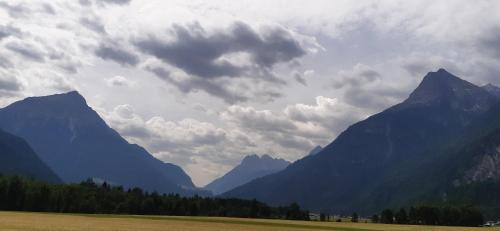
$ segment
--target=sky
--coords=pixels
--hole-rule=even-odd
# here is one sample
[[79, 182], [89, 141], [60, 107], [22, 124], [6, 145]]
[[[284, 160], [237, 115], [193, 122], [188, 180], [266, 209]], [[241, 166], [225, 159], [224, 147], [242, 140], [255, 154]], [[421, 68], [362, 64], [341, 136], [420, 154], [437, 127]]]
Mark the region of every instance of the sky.
[[159, 159], [179, 165], [190, 175], [197, 186], [203, 186], [227, 172], [249, 154], [266, 154], [291, 161], [299, 160], [317, 145], [325, 146], [350, 125], [406, 99], [427, 72], [443, 68], [464, 79], [479, 85], [489, 83], [500, 85], [500, 1], [437, 0], [335, 1], [255, 0], [251, 1], [115, 0], [76, 0], [18, 1], [2, 0], [0, 4], [0, 107], [26, 97], [47, 95], [77, 90], [107, 123], [130, 142], [139, 144]]

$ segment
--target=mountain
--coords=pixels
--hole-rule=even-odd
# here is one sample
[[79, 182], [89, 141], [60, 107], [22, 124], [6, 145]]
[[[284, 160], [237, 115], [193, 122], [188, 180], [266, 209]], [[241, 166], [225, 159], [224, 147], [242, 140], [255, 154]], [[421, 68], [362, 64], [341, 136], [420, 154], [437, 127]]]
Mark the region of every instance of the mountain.
[[[276, 205], [287, 204], [297, 202], [302, 206], [312, 210], [349, 214], [355, 211], [368, 215], [387, 207], [396, 207], [421, 201], [425, 197], [431, 194], [442, 181], [427, 173], [441, 170], [433, 163], [446, 163], [445, 158], [439, 155], [473, 124], [499, 101], [484, 89], [461, 79], [440, 68], [437, 72], [431, 72], [426, 75], [420, 84], [405, 101], [349, 127], [319, 153], [296, 161], [283, 171], [263, 177], [223, 194], [227, 197], [253, 198]], [[455, 167], [445, 165], [446, 169]]]
[[482, 88], [487, 91], [491, 94], [498, 98], [500, 98], [500, 88], [496, 86], [491, 84], [486, 84], [488, 85], [484, 85]]
[[185, 189], [193, 189], [194, 185], [189, 177], [177, 166], [165, 163], [155, 158], [140, 146], [129, 143], [105, 123], [94, 110], [88, 106], [84, 98], [77, 91], [67, 93], [40, 97], [31, 97], [14, 103], [0, 110], [0, 128], [25, 139], [44, 162], [65, 182], [78, 182], [90, 178], [101, 179], [128, 187], [140, 187], [149, 191], [188, 193]]
[[323, 149], [322, 147], [318, 145], [319, 146], [317, 146], [310, 151], [308, 155], [315, 155], [320, 152], [321, 152], [322, 148]]
[[220, 194], [227, 191], [256, 179], [282, 170], [286, 168], [291, 162], [281, 159], [274, 159], [268, 155], [264, 155], [260, 157], [256, 155], [249, 155], [244, 158], [241, 163], [227, 173], [223, 176], [215, 180], [203, 188], [210, 191], [211, 191], [215, 194]]
[[53, 173], [51, 169], [37, 156], [25, 140], [8, 133], [0, 130], [0, 174], [15, 175], [19, 175], [49, 182], [58, 183], [60, 182], [59, 177]]

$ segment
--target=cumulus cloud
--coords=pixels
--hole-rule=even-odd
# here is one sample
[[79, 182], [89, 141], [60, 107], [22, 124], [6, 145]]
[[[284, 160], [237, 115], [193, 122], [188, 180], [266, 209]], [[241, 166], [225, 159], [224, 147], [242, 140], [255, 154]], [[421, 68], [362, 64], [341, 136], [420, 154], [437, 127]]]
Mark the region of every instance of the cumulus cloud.
[[2, 70], [0, 67], [0, 97], [9, 97], [16, 96], [20, 94], [24, 87], [23, 83], [13, 76], [12, 72], [10, 71]]
[[8, 26], [0, 25], [0, 40], [2, 40], [4, 38], [11, 36], [17, 36], [17, 37], [21, 35], [21, 31], [17, 28], [12, 26]]
[[0, 2], [0, 8], [4, 8], [8, 12], [9, 16], [13, 17], [14, 18], [23, 17], [27, 16], [30, 11], [31, 13], [31, 10], [25, 5], [21, 3], [14, 4], [16, 3], [11, 4], [7, 2]]
[[480, 50], [481, 51], [489, 55], [490, 55], [496, 59], [500, 59], [500, 31], [499, 33], [500, 26], [493, 28], [481, 36], [478, 41], [478, 46]]
[[[408, 94], [408, 89], [399, 82], [396, 83], [388, 81], [375, 69], [367, 65], [358, 63], [351, 68], [353, 69], [343, 70], [339, 71], [333, 81], [332, 87], [335, 89], [343, 90], [343, 100], [347, 103], [355, 107], [362, 108], [368, 113], [377, 112], [387, 107], [395, 104], [403, 100]], [[402, 78], [400, 82], [404, 82]]]
[[271, 140], [283, 146], [283, 148], [292, 148], [305, 152], [314, 146], [319, 144], [324, 145], [328, 143], [349, 125], [366, 117], [367, 114], [362, 110], [342, 102], [338, 99], [334, 99], [322, 96], [316, 96], [316, 103], [312, 105], [304, 104], [297, 104], [289, 105], [278, 113], [267, 110], [258, 110], [252, 107], [245, 107], [237, 105], [233, 105], [221, 114], [223, 120], [236, 125], [240, 128], [259, 136], [264, 140]]
[[352, 70], [347, 71], [341, 70], [333, 81], [333, 87], [337, 89], [342, 88], [346, 86], [355, 87], [373, 82], [379, 80], [381, 75], [376, 71], [370, 67], [366, 65], [357, 63]]
[[[132, 1], [130, 0], [97, 0], [98, 3], [112, 4], [121, 5], [128, 4]], [[85, 3], [86, 2], [82, 3], [85, 4]]]
[[193, 78], [182, 73], [173, 73], [164, 68], [159, 66], [155, 67], [148, 66], [147, 69], [153, 73], [158, 77], [163, 80], [177, 87], [181, 92], [185, 93], [189, 93], [199, 91], [197, 90], [202, 90], [212, 96], [223, 99], [226, 103], [231, 104], [238, 102], [246, 101], [249, 99], [239, 92], [229, 89], [228, 85], [227, 80], [221, 80], [211, 81], [204, 79], [197, 78]]
[[[272, 28], [258, 32], [243, 22], [237, 22], [228, 29], [211, 33], [206, 32], [199, 24], [184, 27], [179, 25], [174, 25], [170, 34], [174, 37], [174, 41], [167, 41], [151, 34], [145, 38], [138, 39], [136, 45], [140, 50], [176, 67], [181, 69], [188, 74], [195, 75], [202, 78], [235, 77], [240, 77], [251, 74], [255, 76], [269, 73], [268, 69], [278, 63], [287, 62], [305, 55], [306, 51], [300, 42], [295, 39], [292, 33], [280, 27]], [[249, 60], [245, 63], [233, 63], [229, 60], [223, 57], [230, 54], [243, 53], [243, 55], [247, 55]], [[275, 81], [272, 76], [262, 76], [269, 81]]]
[[5, 92], [16, 92], [21, 90], [22, 89], [22, 85], [17, 79], [13, 78], [6, 77], [2, 77], [1, 79], [0, 77], [0, 91]]
[[291, 73], [295, 80], [299, 83], [305, 86], [309, 85], [307, 83], [306, 77], [307, 78], [313, 75], [314, 74], [314, 70], [307, 70], [303, 72], [302, 73], [296, 70]]
[[286, 117], [277, 115], [268, 110], [257, 110], [252, 107], [244, 107], [237, 105], [233, 105], [227, 109], [227, 111], [223, 112], [222, 116], [227, 120], [238, 123], [242, 127], [247, 128], [251, 130], [260, 130], [264, 131], [266, 130], [273, 131], [284, 132], [296, 129], [295, 125], [290, 121]]
[[110, 45], [101, 44], [95, 51], [95, 55], [105, 60], [111, 60], [123, 65], [128, 66], [133, 66], [139, 63], [139, 57], [136, 55], [120, 47], [117, 47]]
[[[247, 135], [237, 130], [228, 130], [218, 127], [211, 123], [199, 121], [194, 119], [187, 118], [179, 121], [169, 121], [159, 116], [154, 116], [149, 119], [145, 119], [137, 114], [132, 106], [128, 105], [118, 105], [110, 112], [101, 112], [108, 123], [130, 141], [141, 145], [145, 147], [157, 157], [166, 161], [172, 161], [184, 167], [189, 173], [199, 176], [194, 180], [198, 183], [207, 183], [208, 181], [221, 174], [220, 169], [228, 169], [238, 161], [246, 149], [240, 147], [250, 147], [255, 146]], [[208, 168], [202, 168], [201, 164], [206, 166]]]
[[21, 43], [17, 42], [10, 42], [5, 45], [7, 49], [22, 56], [23, 57], [33, 61], [39, 62], [43, 62], [45, 58], [44, 57], [45, 55], [42, 50], [35, 45], [30, 43], [25, 42]]
[[106, 83], [111, 87], [129, 87], [134, 85], [134, 82], [122, 76], [116, 76], [106, 79]]
[[423, 77], [424, 75], [432, 70], [436, 70], [440, 68], [444, 68], [448, 70], [454, 70], [454, 72], [459, 70], [458, 66], [450, 60], [443, 57], [430, 54], [414, 53], [403, 58], [399, 61], [402, 67], [410, 74], [415, 77]]
[[79, 19], [80, 24], [90, 30], [95, 32], [99, 34], [105, 34], [106, 32], [106, 30], [104, 26], [101, 22], [97, 17], [93, 17], [91, 18], [87, 16], [85, 17], [83, 17]]
[[106, 121], [130, 141], [144, 146], [156, 156], [166, 161], [173, 161], [182, 166], [192, 175], [196, 176], [198, 184], [206, 183], [211, 179], [224, 173], [221, 169], [228, 169], [236, 164], [246, 155], [250, 153], [266, 153], [290, 160], [296, 159], [303, 156], [312, 148], [319, 144], [323, 145], [327, 144], [351, 123], [361, 119], [366, 116], [357, 109], [338, 100], [318, 95], [314, 104], [292, 104], [277, 112], [262, 110], [247, 106], [233, 105], [228, 107], [219, 114], [224, 126], [217, 126], [212, 123], [189, 118], [182, 119], [178, 121], [170, 121], [160, 116], [154, 116], [148, 119], [137, 114], [131, 105], [119, 105], [109, 112], [101, 112]]
[[317, 44], [310, 42], [290, 31], [278, 26], [261, 27], [258, 31], [247, 24], [242, 22], [237, 22], [222, 30], [212, 30], [208, 31], [198, 23], [191, 24], [187, 26], [173, 25], [168, 35], [161, 37], [157, 34], [150, 34], [135, 39], [135, 46], [144, 53], [152, 56], [162, 62], [151, 65], [146, 65], [146, 69], [150, 71], [163, 80], [178, 88], [182, 93], [194, 93], [200, 90], [208, 94], [221, 99], [229, 104], [233, 104], [251, 99], [263, 102], [270, 102], [283, 95], [276, 88], [286, 84], [286, 81], [278, 77], [273, 68], [280, 64], [291, 63], [304, 56], [308, 52], [308, 46], [317, 46]]

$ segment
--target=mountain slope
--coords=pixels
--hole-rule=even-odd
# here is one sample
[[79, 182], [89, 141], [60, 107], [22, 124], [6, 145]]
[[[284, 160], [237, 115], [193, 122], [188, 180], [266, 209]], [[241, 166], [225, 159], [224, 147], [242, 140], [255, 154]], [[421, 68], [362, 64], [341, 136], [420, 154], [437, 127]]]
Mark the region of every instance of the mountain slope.
[[315, 155], [319, 153], [323, 148], [321, 146], [317, 146], [311, 150], [308, 154], [309, 155]]
[[[85, 99], [77, 92], [40, 97], [31, 97], [14, 103], [0, 110], [0, 127], [7, 131], [23, 138], [29, 143], [43, 161], [57, 173], [64, 182], [77, 182], [90, 178], [98, 178], [128, 187], [136, 186], [152, 191], [184, 193], [183, 188], [190, 188], [194, 186], [188, 176], [179, 172], [178, 167], [165, 164], [155, 158], [140, 146], [130, 144], [104, 122], [94, 110], [87, 106]], [[181, 180], [174, 179], [176, 175], [183, 175]]]
[[215, 180], [203, 188], [211, 191], [215, 194], [219, 194], [222, 193], [249, 182], [254, 179], [274, 173], [283, 170], [291, 163], [282, 159], [274, 159], [268, 155], [264, 155], [260, 157], [256, 155], [249, 155], [244, 158], [241, 163], [223, 176]]
[[[452, 75], [443, 69], [427, 74], [416, 90], [404, 102], [351, 126], [319, 153], [295, 162], [283, 171], [253, 181], [224, 194], [229, 197], [253, 198], [274, 204], [286, 204], [294, 201], [310, 209], [347, 214], [356, 211], [369, 214], [391, 205], [399, 205], [420, 197], [422, 193], [428, 193], [413, 186], [419, 184], [422, 179], [408, 178], [410, 182], [399, 182], [400, 176], [416, 176], [425, 170], [427, 161], [438, 158], [436, 149], [463, 132], [468, 126], [496, 103], [497, 99], [483, 89]], [[412, 192], [407, 194], [399, 192]]]
[[0, 174], [19, 175], [55, 183], [60, 182], [59, 177], [53, 173], [51, 169], [37, 156], [28, 144], [21, 138], [0, 130]]
[[500, 88], [496, 86], [491, 84], [488, 84], [482, 87], [482, 88], [487, 91], [494, 96], [498, 98], [500, 98]]

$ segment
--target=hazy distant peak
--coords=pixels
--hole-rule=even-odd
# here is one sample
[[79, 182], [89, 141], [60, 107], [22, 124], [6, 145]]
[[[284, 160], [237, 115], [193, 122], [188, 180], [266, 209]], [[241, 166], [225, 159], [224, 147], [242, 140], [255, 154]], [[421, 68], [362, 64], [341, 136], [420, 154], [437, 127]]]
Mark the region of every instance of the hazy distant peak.
[[267, 154], [262, 154], [264, 155], [260, 156], [256, 154], [252, 154], [244, 157], [241, 163], [241, 164], [252, 163], [266, 163], [276, 161], [284, 162], [288, 162], [288, 161], [278, 158], [274, 158]]
[[205, 185], [205, 189], [209, 190], [216, 194], [222, 193], [249, 182], [257, 178], [280, 171], [286, 168], [290, 163], [290, 162], [280, 158], [274, 158], [267, 154], [260, 156], [255, 154], [251, 154], [244, 157], [240, 164], [235, 167], [223, 176], [215, 180], [206, 186]]

